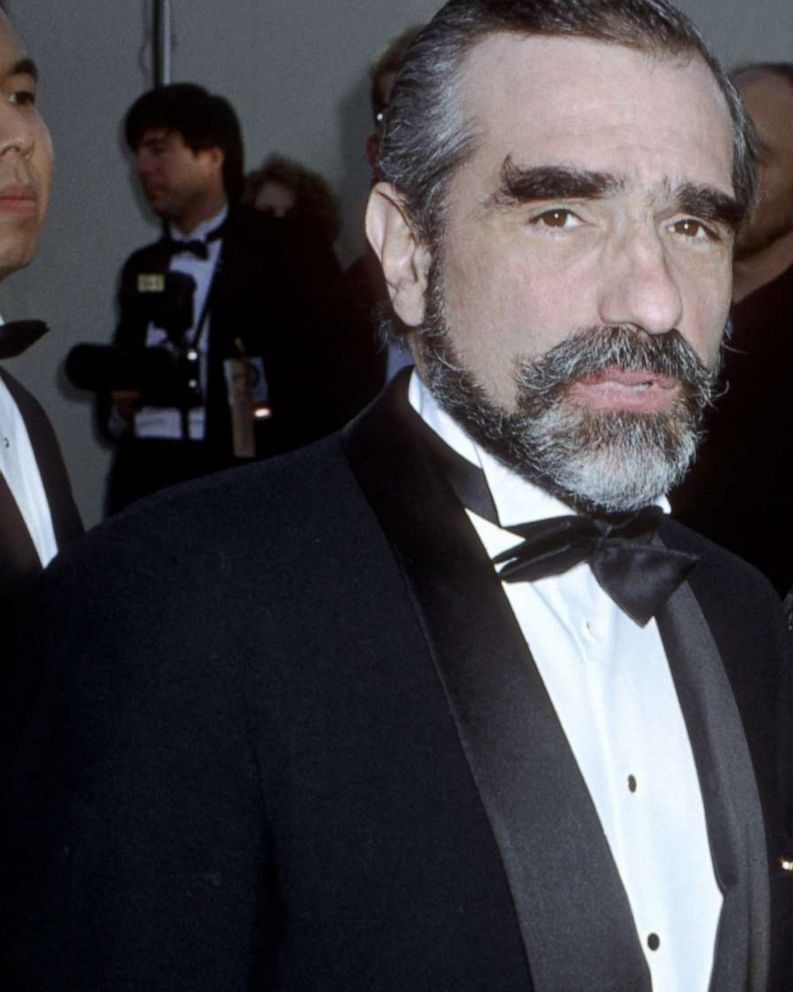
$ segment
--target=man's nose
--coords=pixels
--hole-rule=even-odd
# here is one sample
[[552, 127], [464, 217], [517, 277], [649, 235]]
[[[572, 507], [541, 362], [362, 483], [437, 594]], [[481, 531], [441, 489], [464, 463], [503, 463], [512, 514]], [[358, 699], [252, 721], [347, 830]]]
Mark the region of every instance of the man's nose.
[[631, 324], [653, 334], [662, 334], [678, 326], [683, 314], [683, 300], [677, 280], [671, 268], [662, 239], [656, 231], [643, 229], [630, 231], [611, 247], [603, 263], [599, 304], [601, 321], [605, 324]]
[[31, 123], [26, 121], [13, 106], [7, 104], [0, 112], [0, 158], [5, 162], [16, 157], [27, 159], [32, 155], [35, 145], [35, 130]]

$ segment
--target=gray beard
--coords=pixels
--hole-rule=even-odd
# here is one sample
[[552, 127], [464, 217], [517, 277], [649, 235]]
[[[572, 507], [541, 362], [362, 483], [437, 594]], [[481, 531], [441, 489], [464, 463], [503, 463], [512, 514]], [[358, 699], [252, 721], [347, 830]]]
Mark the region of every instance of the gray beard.
[[[445, 321], [440, 280], [436, 272], [431, 279], [426, 301], [426, 316], [419, 340], [419, 359], [425, 381], [442, 407], [461, 424], [476, 442], [520, 475], [583, 512], [630, 512], [652, 503], [682, 480], [693, 459], [700, 439], [703, 413], [711, 398], [719, 368], [706, 368], [677, 330], [654, 336], [632, 326], [601, 326], [575, 332], [538, 358], [516, 362], [517, 410], [512, 414], [492, 404], [472, 372], [464, 367], [455, 352]], [[582, 376], [599, 372], [609, 367], [631, 370], [643, 369], [675, 377], [681, 385], [676, 402], [670, 410], [653, 414], [628, 411], [594, 411], [570, 399], [570, 385]]]

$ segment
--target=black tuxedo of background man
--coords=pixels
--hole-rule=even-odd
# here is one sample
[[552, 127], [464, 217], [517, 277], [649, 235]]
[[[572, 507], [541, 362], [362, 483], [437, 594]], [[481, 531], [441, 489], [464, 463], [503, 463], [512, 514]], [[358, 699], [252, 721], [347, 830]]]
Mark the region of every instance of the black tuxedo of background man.
[[[208, 309], [209, 329], [206, 435], [202, 442], [163, 441], [127, 436], [120, 441], [109, 482], [108, 509], [113, 512], [135, 499], [170, 484], [235, 464], [229, 406], [222, 361], [243, 354], [263, 358], [272, 417], [257, 423], [257, 457], [267, 457], [307, 443], [340, 426], [344, 414], [336, 414], [328, 397], [338, 385], [333, 381], [334, 355], [316, 329], [329, 295], [334, 271], [314, 265], [301, 272], [294, 270], [295, 241], [300, 239], [300, 228], [295, 223], [240, 206], [232, 207], [222, 231], [222, 249], [210, 290]], [[169, 257], [164, 239], [135, 252], [125, 263], [120, 284], [132, 286], [139, 274], [168, 271]], [[144, 348], [148, 322], [125, 307], [122, 293], [120, 321], [114, 342], [123, 349]]]
[[789, 125], [793, 114], [793, 63], [747, 64], [735, 71], [733, 80], [741, 93], [762, 147], [759, 201], [741, 231], [735, 267], [735, 300], [731, 312], [732, 334], [727, 343], [722, 370], [723, 389], [705, 423], [706, 435], [693, 469], [671, 500], [677, 518], [760, 568], [783, 597], [793, 586], [793, 563], [788, 540], [793, 512], [793, 491], [786, 473], [793, 454], [793, 405], [789, 399], [793, 359], [793, 133]]
[[673, 510], [679, 519], [744, 558], [763, 571], [782, 597], [793, 585], [793, 566], [787, 540], [793, 506], [793, 490], [786, 474], [793, 437], [793, 407], [789, 395], [791, 369], [793, 365], [793, 266], [742, 300], [732, 308], [733, 334], [726, 350], [722, 378], [727, 387], [707, 416], [705, 438], [692, 471], [672, 497]]
[[[489, 559], [423, 437], [426, 430], [406, 402], [403, 377], [342, 433], [291, 455], [161, 494], [71, 548], [44, 578], [24, 651], [13, 695], [26, 730], [6, 793], [0, 965], [3, 989], [180, 990], [382, 990], [648, 992], [649, 977], [624, 892], [583, 779]], [[657, 617], [698, 766], [714, 866], [726, 899], [716, 951], [714, 990], [729, 988], [732, 956], [746, 935], [734, 918], [736, 879], [769, 861], [772, 931], [761, 896], [749, 939], [753, 973], [774, 961], [771, 989], [789, 992], [793, 881], [778, 860], [790, 851], [791, 715], [786, 636], [773, 592], [759, 573], [667, 518], [659, 534], [664, 544], [702, 558]], [[748, 843], [736, 836], [733, 804], [746, 800], [732, 775], [735, 756], [714, 744], [730, 723], [743, 722], [766, 829]], [[715, 708], [704, 673], [712, 662], [726, 673], [740, 716]]]
[[[0, 630], [4, 629], [13, 610], [12, 599], [22, 593], [28, 580], [42, 570], [40, 555], [47, 558], [82, 529], [58, 443], [45, 413], [35, 399], [7, 372], [0, 368], [0, 377], [12, 400], [7, 405], [10, 423], [0, 423], [0, 443], [9, 453], [9, 480], [0, 474]], [[0, 85], [7, 97], [0, 115], [0, 280], [4, 280], [33, 261], [48, 203], [53, 161], [52, 142], [46, 125], [36, 108], [37, 68], [0, 7]], [[42, 321], [16, 320], [4, 325], [0, 334], [0, 349], [4, 360], [20, 355], [47, 330]], [[48, 524], [39, 551], [25, 523], [25, 517], [43, 520], [49, 516], [55, 541], [51, 543]], [[32, 460], [23, 439], [26, 432], [32, 451]], [[16, 420], [14, 405], [23, 422]]]
[[[58, 442], [46, 414], [34, 397], [4, 369], [0, 369], [0, 375], [21, 413], [33, 450], [46, 494], [56, 541], [59, 548], [82, 533], [82, 525]], [[25, 579], [39, 573], [41, 563], [18, 507], [10, 493], [0, 501], [0, 535], [0, 602], [7, 606], [9, 597], [22, 591]], [[0, 623], [4, 627], [7, 620], [4, 616]]]

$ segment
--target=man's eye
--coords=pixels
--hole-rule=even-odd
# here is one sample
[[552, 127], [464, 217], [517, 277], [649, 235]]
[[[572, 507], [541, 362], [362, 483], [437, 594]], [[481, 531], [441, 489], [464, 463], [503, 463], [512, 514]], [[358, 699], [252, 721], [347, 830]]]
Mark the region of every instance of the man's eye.
[[570, 210], [562, 208], [555, 208], [544, 212], [532, 220], [533, 224], [544, 227], [559, 230], [571, 229], [580, 225], [580, 218]]
[[16, 90], [10, 95], [9, 99], [11, 103], [22, 106], [35, 106], [36, 102], [36, 91], [26, 88]]
[[675, 222], [671, 226], [671, 230], [676, 234], [694, 240], [719, 240], [718, 234], [712, 229], [708, 227], [701, 222], [692, 218], [686, 218]]

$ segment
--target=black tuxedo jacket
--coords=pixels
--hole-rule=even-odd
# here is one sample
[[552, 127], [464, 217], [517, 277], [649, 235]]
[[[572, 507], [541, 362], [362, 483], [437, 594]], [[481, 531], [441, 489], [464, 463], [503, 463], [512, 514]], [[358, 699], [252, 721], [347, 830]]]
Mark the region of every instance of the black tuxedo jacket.
[[[3, 989], [354, 990], [633, 992], [649, 989], [649, 979], [626, 899], [588, 794], [490, 564], [454, 496], [423, 444], [398, 383], [344, 432], [292, 456], [222, 474], [143, 502], [68, 550], [41, 580], [33, 622], [22, 632], [13, 711], [4, 722], [16, 742], [5, 778], [0, 965]], [[725, 897], [713, 992], [752, 989], [790, 990], [791, 877], [779, 865], [790, 849], [791, 707], [786, 635], [773, 591], [752, 569], [670, 521], [662, 541], [703, 557], [659, 622], [696, 755], [716, 872]]]
[[[131, 498], [183, 479], [234, 465], [230, 414], [223, 370], [223, 360], [243, 354], [263, 359], [269, 390], [270, 417], [257, 423], [257, 456], [266, 457], [307, 443], [340, 426], [329, 401], [335, 387], [333, 369], [338, 362], [317, 331], [335, 283], [337, 264], [330, 248], [319, 250], [315, 241], [305, 243], [301, 268], [298, 245], [304, 238], [303, 226], [242, 206], [232, 206], [223, 228], [221, 252], [208, 297], [209, 330], [206, 434], [203, 445], [189, 445], [193, 450], [181, 472], [178, 452], [170, 451], [160, 464], [150, 460], [150, 470], [158, 475], [150, 484], [136, 485], [136, 478], [147, 472], [147, 440], [122, 439], [111, 483], [111, 510], [127, 503]], [[170, 259], [163, 239], [132, 253], [121, 273], [121, 287], [135, 284], [138, 274], [167, 271]], [[145, 346], [147, 321], [125, 305], [123, 292], [120, 298], [120, 320], [114, 343], [127, 350]], [[99, 412], [102, 422], [110, 408], [104, 401]]]
[[793, 587], [793, 561], [779, 535], [788, 533], [793, 505], [793, 492], [784, 477], [784, 466], [790, 464], [793, 445], [793, 407], [788, 400], [790, 368], [793, 364], [793, 264], [787, 270], [734, 305], [731, 314], [733, 333], [725, 350], [721, 379], [727, 385], [707, 413], [704, 440], [692, 471], [672, 497], [673, 512], [678, 519], [751, 562], [767, 576], [782, 597]]
[[[73, 496], [68, 476], [57, 440], [48, 418], [35, 398], [5, 370], [0, 369], [0, 377], [9, 390], [24, 420], [45, 490], [57, 544], [59, 548], [82, 533], [82, 524]], [[4, 600], [17, 589], [19, 581], [40, 570], [38, 557], [18, 507], [12, 502], [7, 504], [2, 509], [4, 515], [0, 528], [3, 537], [0, 541], [0, 596]]]

